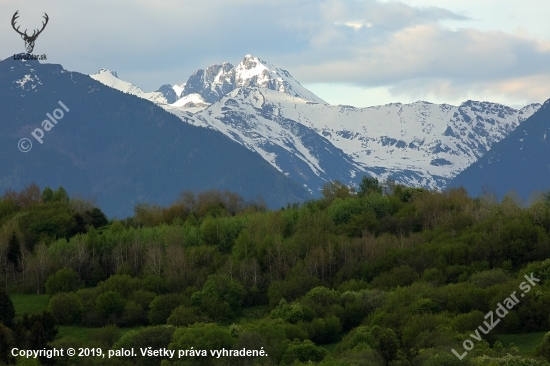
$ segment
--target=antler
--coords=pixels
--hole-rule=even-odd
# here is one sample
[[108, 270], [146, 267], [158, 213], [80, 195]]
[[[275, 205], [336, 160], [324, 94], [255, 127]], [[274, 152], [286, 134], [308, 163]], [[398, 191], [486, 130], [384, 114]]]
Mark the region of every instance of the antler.
[[49, 19], [49, 18], [46, 12], [44, 17], [43, 15], [43, 18], [45, 18], [45, 22], [43, 22], [43, 26], [41, 30], [35, 30], [30, 38], [34, 38], [38, 37], [38, 36], [45, 28], [48, 23]]
[[19, 18], [18, 13], [18, 11], [16, 11], [12, 18], [12, 26], [14, 30], [22, 36], [26, 36], [26, 31], [25, 29], [25, 33], [20, 32], [19, 29], [19, 25], [16, 29], [16, 19]]
[[18, 11], [16, 11], [12, 18], [12, 26], [16, 32], [23, 36], [27, 39], [36, 39], [38, 36], [45, 28], [48, 23], [49, 19], [49, 18], [46, 12], [44, 17], [45, 21], [44, 23], [43, 21], [43, 25], [42, 29], [38, 30], [34, 30], [32, 36], [27, 35], [27, 29], [23, 34], [19, 29], [19, 25], [16, 29], [16, 19], [18, 19], [19, 18]]

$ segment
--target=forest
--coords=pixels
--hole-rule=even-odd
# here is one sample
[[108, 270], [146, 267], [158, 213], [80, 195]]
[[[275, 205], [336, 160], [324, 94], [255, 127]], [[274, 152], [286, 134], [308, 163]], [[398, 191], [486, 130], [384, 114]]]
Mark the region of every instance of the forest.
[[[133, 217], [109, 220], [90, 198], [70, 197], [64, 189], [41, 188], [33, 184], [18, 192], [6, 191], [0, 199], [0, 364], [15, 365], [204, 365], [441, 366], [452, 365], [485, 366], [550, 366], [550, 192], [538, 194], [526, 205], [512, 193], [499, 200], [489, 193], [472, 199], [464, 189], [433, 191], [365, 177], [356, 189], [334, 181], [323, 186], [322, 198], [270, 211], [262, 200], [246, 201], [233, 192], [212, 190], [196, 193], [185, 190], [168, 208], [146, 202], [135, 206]], [[90, 349], [85, 354], [27, 358], [12, 354], [14, 350]], [[499, 318], [512, 293], [522, 297]], [[489, 325], [489, 313], [500, 320]], [[162, 351], [141, 355], [143, 349]], [[136, 354], [114, 353], [134, 349]], [[531, 290], [521, 291], [527, 282]]]

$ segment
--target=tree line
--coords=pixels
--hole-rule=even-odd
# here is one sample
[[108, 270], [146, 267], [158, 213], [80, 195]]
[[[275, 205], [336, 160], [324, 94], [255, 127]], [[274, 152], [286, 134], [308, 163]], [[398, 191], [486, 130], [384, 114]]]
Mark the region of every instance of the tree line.
[[[213, 190], [199, 193], [185, 192], [169, 207], [147, 204], [136, 205], [134, 216], [121, 220], [109, 220], [91, 201], [69, 196], [62, 188], [41, 190], [33, 184], [19, 192], [7, 191], [0, 201], [0, 248], [1, 274], [5, 293], [45, 293], [50, 296], [48, 309], [43, 314], [16, 318], [7, 301], [0, 341], [5, 345], [33, 343], [31, 334], [42, 333], [41, 345], [83, 345], [79, 339], [57, 336], [55, 325], [85, 326], [91, 329], [89, 346], [109, 348], [154, 347], [174, 349], [266, 349], [267, 358], [230, 358], [194, 357], [176, 360], [145, 358], [109, 360], [108, 364], [217, 365], [292, 365], [313, 362], [320, 365], [549, 365], [550, 335], [543, 339], [537, 355], [520, 354], [516, 346], [504, 345], [496, 339], [498, 335], [549, 331], [550, 195], [544, 194], [526, 208], [509, 195], [500, 202], [490, 195], [471, 199], [463, 188], [438, 192], [365, 178], [357, 189], [333, 181], [323, 186], [323, 198], [268, 211], [262, 200], [247, 202], [234, 193]], [[515, 290], [525, 274], [533, 272], [542, 283], [530, 294], [461, 362], [450, 352], [484, 321], [484, 315]], [[58, 364], [102, 364], [101, 359], [55, 359]], [[3, 362], [15, 362], [8, 356], [0, 352]], [[133, 328], [121, 336], [121, 329]]]

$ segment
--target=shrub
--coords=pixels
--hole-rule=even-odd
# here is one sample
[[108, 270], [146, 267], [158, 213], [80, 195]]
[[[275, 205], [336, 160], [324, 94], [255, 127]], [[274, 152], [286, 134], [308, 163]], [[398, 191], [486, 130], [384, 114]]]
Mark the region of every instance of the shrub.
[[539, 354], [545, 359], [550, 362], [550, 332], [549, 332], [544, 335], [544, 336], [540, 344], [537, 349]]
[[80, 322], [83, 312], [83, 306], [79, 298], [76, 294], [72, 293], [59, 293], [52, 297], [49, 303], [49, 310], [56, 319], [59, 324], [69, 325], [70, 324], [76, 324]]
[[510, 279], [508, 275], [500, 268], [494, 268], [496, 269], [488, 270], [484, 271], [473, 274], [469, 280], [469, 282], [476, 286], [484, 289], [492, 286], [498, 284], [504, 283]]
[[322, 348], [316, 346], [312, 341], [308, 340], [304, 340], [303, 342], [295, 341], [289, 345], [282, 358], [281, 364], [286, 365], [293, 365], [296, 361], [305, 362], [320, 362], [328, 355], [328, 351]]
[[174, 309], [179, 306], [186, 302], [186, 297], [181, 294], [167, 294], [158, 296], [150, 303], [149, 319], [152, 325], [156, 325], [165, 324], [168, 318], [171, 314]]
[[112, 291], [108, 291], [99, 295], [96, 300], [96, 312], [100, 315], [106, 318], [114, 316], [119, 316], [124, 312], [125, 301], [119, 293]]
[[78, 274], [74, 270], [70, 268], [62, 268], [48, 278], [46, 282], [46, 292], [51, 295], [61, 292], [73, 292], [77, 290], [79, 286], [80, 279]]

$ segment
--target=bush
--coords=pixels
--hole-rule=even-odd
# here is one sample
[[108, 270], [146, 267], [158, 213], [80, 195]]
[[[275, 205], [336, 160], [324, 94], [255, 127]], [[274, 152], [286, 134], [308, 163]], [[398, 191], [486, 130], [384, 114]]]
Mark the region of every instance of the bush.
[[473, 274], [469, 280], [469, 282], [476, 286], [484, 289], [492, 286], [498, 284], [504, 283], [510, 279], [508, 275], [500, 268], [494, 268], [496, 269], [488, 270], [484, 271]]
[[150, 303], [149, 319], [152, 325], [156, 325], [165, 324], [168, 318], [172, 313], [174, 309], [186, 302], [186, 297], [181, 294], [167, 294], [158, 296]]
[[120, 294], [126, 298], [133, 292], [139, 290], [142, 286], [142, 282], [139, 278], [132, 277], [126, 274], [123, 275], [117, 274], [110, 277], [102, 283], [101, 283], [100, 287], [105, 291], [112, 291], [116, 292]]
[[307, 324], [308, 332], [311, 340], [317, 344], [328, 344], [333, 343], [339, 340], [342, 327], [341, 322], [339, 318], [335, 316], [329, 316], [325, 318], [317, 318], [313, 320], [310, 324]]
[[471, 312], [466, 314], [459, 314], [453, 317], [451, 321], [451, 327], [461, 333], [471, 332], [477, 329], [478, 325], [483, 324], [485, 314], [478, 310], [475, 310]]
[[48, 278], [46, 282], [46, 291], [49, 295], [53, 295], [60, 292], [73, 292], [77, 290], [79, 286], [80, 279], [78, 274], [74, 270], [70, 268], [62, 268]]
[[299, 304], [288, 304], [286, 300], [282, 299], [279, 303], [277, 307], [270, 313], [270, 317], [274, 319], [281, 319], [289, 323], [295, 324], [301, 321], [311, 321], [315, 316], [315, 312], [311, 309], [307, 307], [303, 306]]
[[59, 293], [52, 297], [49, 303], [49, 310], [56, 319], [59, 324], [68, 325], [72, 324], [76, 324], [80, 322], [83, 312], [83, 306], [79, 298], [76, 294], [72, 293], [69, 294], [65, 293]]
[[336, 353], [342, 353], [349, 350], [360, 351], [358, 350], [372, 349], [377, 350], [387, 364], [397, 356], [399, 349], [399, 341], [393, 331], [387, 328], [360, 326], [355, 329], [345, 336], [340, 344], [336, 348]]
[[537, 349], [539, 354], [545, 359], [550, 362], [550, 332], [549, 332], [547, 333], [546, 333]]
[[320, 362], [328, 355], [328, 351], [322, 348], [316, 346], [312, 341], [308, 340], [304, 340], [303, 342], [295, 341], [289, 345], [282, 358], [281, 364], [286, 365], [293, 365], [296, 361], [305, 362]]
[[120, 316], [124, 312], [125, 301], [119, 293], [112, 291], [108, 291], [99, 295], [96, 300], [96, 307], [95, 309], [98, 314], [105, 318]]
[[181, 305], [173, 310], [170, 316], [167, 320], [167, 324], [179, 327], [182, 326], [188, 326], [199, 322], [203, 322], [207, 321], [207, 317], [202, 314], [199, 308], [194, 306], [188, 307]]
[[210, 275], [204, 285], [202, 290], [195, 292], [192, 296], [192, 300], [193, 304], [200, 307], [202, 311], [206, 313], [211, 318], [219, 321], [233, 318], [243, 302], [246, 295], [246, 291], [239, 281], [230, 279], [227, 275]]

